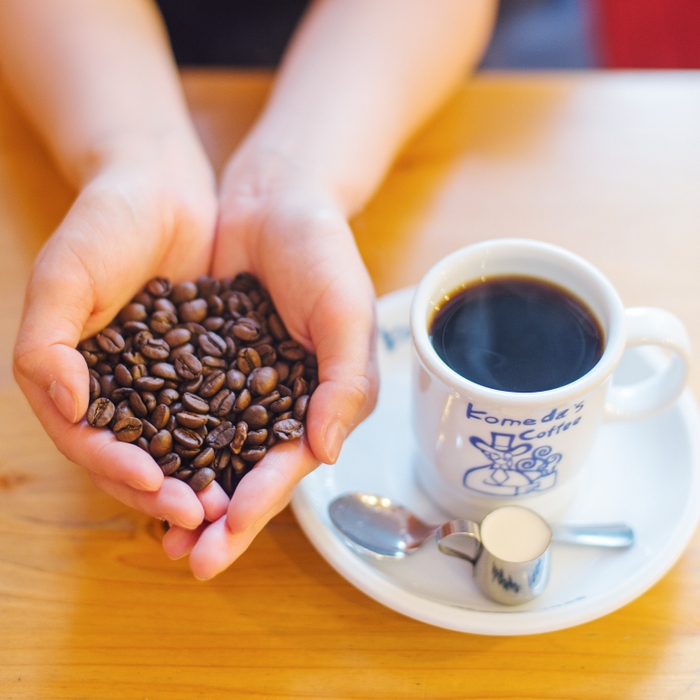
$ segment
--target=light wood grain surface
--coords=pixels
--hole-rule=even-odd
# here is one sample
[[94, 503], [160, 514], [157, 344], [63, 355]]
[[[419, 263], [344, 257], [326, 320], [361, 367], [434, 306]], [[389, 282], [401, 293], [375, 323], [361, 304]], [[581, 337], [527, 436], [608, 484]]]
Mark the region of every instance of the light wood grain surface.
[[[700, 697], [700, 536], [696, 536], [676, 566], [645, 595], [617, 612], [579, 627], [551, 634], [512, 638], [479, 637], [430, 627], [390, 611], [350, 586], [314, 551], [287, 510], [266, 527], [247, 553], [225, 573], [207, 584], [192, 579], [185, 561], [170, 562], [159, 549], [159, 526], [94, 489], [83, 470], [65, 460], [46, 438], [11, 376], [11, 348], [19, 321], [24, 285], [34, 256], [68, 208], [73, 195], [2, 87], [0, 90], [0, 697], [10, 699], [61, 698], [162, 700], [205, 698], [469, 698], [682, 699]], [[379, 295], [415, 282], [433, 262], [460, 245], [493, 237], [524, 236], [559, 243], [587, 257], [611, 278], [627, 305], [658, 305], [674, 311], [686, 323], [693, 341], [695, 366], [700, 368], [700, 73], [484, 75], [466, 85], [405, 149], [372, 202], [352, 224]], [[271, 81], [267, 75], [209, 71], [185, 73], [184, 80], [196, 123], [218, 169], [258, 113]], [[696, 371], [690, 385], [698, 396], [700, 377]]]

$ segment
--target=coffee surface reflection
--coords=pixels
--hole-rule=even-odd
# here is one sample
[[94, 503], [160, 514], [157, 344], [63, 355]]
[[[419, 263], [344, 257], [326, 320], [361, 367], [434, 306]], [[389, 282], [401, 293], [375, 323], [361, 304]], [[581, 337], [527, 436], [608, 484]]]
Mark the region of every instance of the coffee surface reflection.
[[430, 325], [430, 340], [440, 358], [456, 372], [473, 382], [492, 389], [514, 392], [537, 392], [553, 389], [573, 382], [593, 368], [602, 355], [604, 340], [603, 330], [590, 309], [578, 298], [562, 287], [536, 278], [521, 276], [502, 276], [476, 282], [455, 290], [436, 312]]

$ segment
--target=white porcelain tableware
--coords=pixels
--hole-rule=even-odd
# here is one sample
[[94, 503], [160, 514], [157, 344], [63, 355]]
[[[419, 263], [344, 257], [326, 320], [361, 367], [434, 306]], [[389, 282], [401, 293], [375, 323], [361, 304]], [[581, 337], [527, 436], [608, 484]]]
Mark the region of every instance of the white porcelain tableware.
[[[635, 546], [623, 552], [562, 545], [552, 552], [550, 579], [544, 594], [512, 611], [483, 597], [472, 578], [470, 564], [442, 555], [432, 542], [401, 561], [379, 561], [360, 556], [349, 549], [329, 519], [328, 506], [340, 494], [355, 490], [391, 495], [427, 522], [443, 522], [450, 518], [429, 499], [415, 481], [413, 462], [418, 455], [410, 418], [410, 386], [412, 350], [408, 321], [413, 289], [404, 289], [377, 300], [379, 332], [378, 357], [381, 385], [377, 409], [348, 437], [336, 465], [322, 465], [302, 480], [292, 498], [292, 509], [302, 529], [317, 551], [338, 573], [368, 596], [395, 611], [426, 623], [461, 632], [490, 635], [521, 635], [555, 631], [588, 622], [622, 607], [652, 587], [677, 561], [693, 535], [700, 517], [700, 413], [688, 389], [667, 412], [645, 420], [602, 424], [586, 464], [588, 489], [576, 494], [560, 520], [572, 523], [623, 521], [635, 530]], [[652, 374], [665, 359], [656, 348], [642, 348], [625, 353], [613, 380], [620, 386]]]
[[[665, 409], [682, 393], [689, 365], [689, 341], [682, 323], [668, 311], [651, 308], [625, 308], [613, 286], [595, 267], [572, 252], [547, 243], [523, 239], [503, 239], [484, 242], [458, 250], [437, 263], [418, 284], [411, 308], [410, 325], [416, 356], [412, 400], [414, 430], [423, 459], [416, 462], [417, 478], [430, 497], [453, 517], [481, 520], [491, 510], [506, 504], [527, 506], [548, 519], [556, 519], [581, 487], [581, 471], [602, 420], [643, 419]], [[439, 306], [456, 291], [476, 281], [506, 276], [530, 277], [562, 287], [580, 299], [598, 321], [604, 334], [602, 355], [592, 369], [574, 381], [550, 390], [530, 392], [503, 391], [482, 386], [460, 375], [441, 359], [429, 338], [431, 322]], [[611, 377], [626, 348], [655, 344], [672, 352], [671, 361], [648, 378], [622, 387], [611, 387]]]

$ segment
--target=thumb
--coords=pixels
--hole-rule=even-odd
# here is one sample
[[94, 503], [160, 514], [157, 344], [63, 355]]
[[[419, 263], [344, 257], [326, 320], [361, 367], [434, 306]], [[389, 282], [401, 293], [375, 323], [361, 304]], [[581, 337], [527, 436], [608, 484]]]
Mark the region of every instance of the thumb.
[[375, 405], [378, 387], [378, 377], [375, 352], [374, 294], [368, 279], [363, 286], [357, 276], [338, 277], [325, 291], [312, 316], [310, 329], [318, 360], [319, 385], [312, 397], [307, 418], [308, 440], [316, 458], [325, 463], [334, 463], [337, 459], [344, 440], [351, 430], [369, 414]]
[[62, 415], [71, 423], [77, 422], [87, 411], [89, 397], [89, 376], [87, 364], [76, 348], [87, 320], [90, 316], [93, 304], [92, 285], [89, 276], [79, 260], [61, 259], [52, 254], [51, 241], [36, 263], [28, 286], [23, 317], [14, 351], [14, 371], [47, 392]]

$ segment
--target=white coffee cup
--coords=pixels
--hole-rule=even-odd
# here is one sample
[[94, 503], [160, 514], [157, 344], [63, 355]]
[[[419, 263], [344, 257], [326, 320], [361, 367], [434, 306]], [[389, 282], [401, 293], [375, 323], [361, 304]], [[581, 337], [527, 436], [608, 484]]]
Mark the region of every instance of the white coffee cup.
[[[418, 482], [431, 498], [451, 516], [480, 519], [495, 508], [505, 505], [524, 505], [548, 519], [559, 515], [574, 496], [584, 463], [602, 420], [642, 419], [666, 409], [683, 391], [689, 367], [689, 340], [681, 321], [668, 311], [652, 308], [625, 308], [613, 286], [595, 267], [574, 253], [553, 245], [525, 239], [503, 239], [484, 242], [458, 250], [437, 263], [419, 283], [412, 302], [410, 323], [415, 355], [412, 395], [414, 428], [421, 454], [415, 465]], [[599, 322], [604, 335], [602, 356], [592, 369], [571, 383], [544, 391], [520, 393], [487, 388], [461, 376], [440, 358], [429, 338], [431, 320], [444, 301], [461, 288], [476, 281], [507, 276], [531, 277], [563, 287], [584, 303]], [[671, 361], [654, 375], [632, 385], [612, 386], [612, 374], [626, 348], [642, 345], [657, 345], [672, 351]]]

